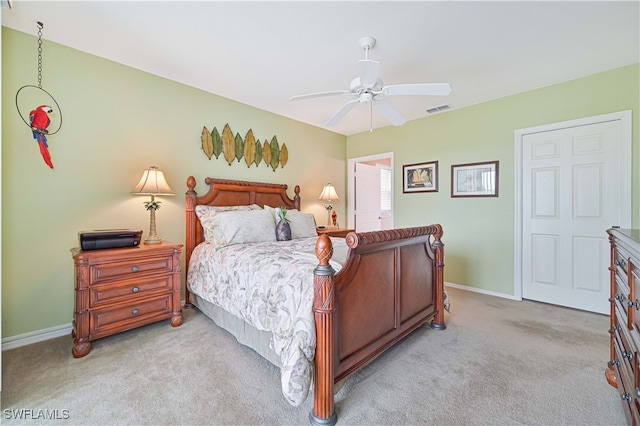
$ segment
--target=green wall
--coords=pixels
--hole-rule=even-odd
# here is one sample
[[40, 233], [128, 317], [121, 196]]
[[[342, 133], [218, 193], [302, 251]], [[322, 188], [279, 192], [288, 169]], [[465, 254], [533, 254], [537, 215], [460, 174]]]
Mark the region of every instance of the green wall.
[[[347, 159], [393, 151], [395, 164], [395, 226], [400, 227], [434, 223], [443, 224], [446, 259], [445, 278], [448, 282], [461, 284], [483, 290], [510, 295], [514, 295], [515, 173], [515, 133], [518, 129], [632, 109], [633, 135], [632, 187], [633, 227], [640, 227], [640, 144], [639, 140], [640, 66], [637, 64], [457, 110], [453, 110], [406, 123], [403, 127], [388, 127], [347, 137]], [[499, 198], [450, 198], [451, 165], [499, 160]], [[426, 161], [439, 161], [439, 192], [402, 194], [402, 165]]]
[[[77, 232], [82, 230], [116, 228], [139, 228], [148, 233], [149, 216], [143, 205], [148, 198], [129, 194], [146, 168], [153, 164], [163, 170], [177, 196], [161, 198], [162, 206], [157, 213], [158, 233], [163, 239], [184, 243], [184, 195], [187, 177], [193, 174], [199, 183], [196, 189], [204, 190], [204, 178], [208, 176], [289, 184], [290, 197], [296, 184], [301, 186], [302, 210], [313, 213], [318, 223], [324, 223], [326, 216], [323, 202], [317, 199], [325, 183], [333, 182], [339, 194], [345, 194], [345, 175], [346, 137], [295, 121], [47, 41], [43, 43], [43, 88], [53, 95], [63, 111], [62, 129], [48, 139], [55, 171], [44, 164], [29, 128], [20, 118], [15, 107], [15, 94], [23, 85], [37, 85], [37, 37], [3, 27], [2, 48], [2, 302], [2, 337], [9, 337], [71, 323], [74, 307], [73, 264], [69, 250], [78, 244]], [[200, 135], [204, 126], [221, 130], [226, 123], [243, 137], [250, 128], [261, 142], [276, 135], [280, 144], [286, 143], [289, 153], [289, 164], [274, 171], [265, 166], [248, 168], [243, 162], [229, 165], [222, 158], [209, 160], [201, 149]], [[344, 202], [334, 204], [341, 218], [345, 214]], [[34, 105], [52, 102], [47, 97]]]

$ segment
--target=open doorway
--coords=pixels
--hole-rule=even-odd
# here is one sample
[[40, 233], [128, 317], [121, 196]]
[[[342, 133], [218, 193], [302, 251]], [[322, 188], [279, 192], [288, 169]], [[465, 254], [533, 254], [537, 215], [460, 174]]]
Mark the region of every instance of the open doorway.
[[393, 176], [393, 153], [389, 152], [363, 157], [348, 159], [348, 179], [347, 188], [348, 194], [347, 217], [347, 226], [359, 232], [365, 232], [394, 228], [393, 203], [393, 189], [394, 185]]

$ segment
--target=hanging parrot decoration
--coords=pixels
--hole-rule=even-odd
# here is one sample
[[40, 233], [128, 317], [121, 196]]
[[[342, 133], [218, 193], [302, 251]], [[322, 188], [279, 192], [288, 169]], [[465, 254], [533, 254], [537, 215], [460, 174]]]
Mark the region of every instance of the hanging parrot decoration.
[[47, 129], [50, 123], [50, 119], [48, 115], [53, 112], [53, 107], [46, 105], [41, 105], [30, 112], [29, 117], [34, 138], [37, 142], [42, 156], [46, 164], [52, 169], [54, 168], [48, 148], [46, 134], [49, 134]]

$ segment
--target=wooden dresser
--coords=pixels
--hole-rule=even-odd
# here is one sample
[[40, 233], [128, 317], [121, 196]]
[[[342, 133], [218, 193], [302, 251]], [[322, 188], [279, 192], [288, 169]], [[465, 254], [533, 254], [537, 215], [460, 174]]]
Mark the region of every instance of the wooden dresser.
[[611, 301], [610, 330], [610, 359], [605, 375], [609, 384], [617, 388], [621, 398], [628, 425], [640, 425], [640, 268], [640, 230], [636, 230], [612, 228], [608, 230], [611, 247], [610, 274]]
[[182, 245], [168, 242], [158, 244], [142, 244], [138, 247], [132, 247], [85, 251], [75, 247], [71, 251], [75, 267], [75, 310], [72, 335], [74, 339], [73, 356], [77, 358], [87, 355], [91, 349], [91, 341], [171, 317], [171, 325], [175, 327], [181, 325], [183, 320], [181, 306], [181, 272], [180, 261]]

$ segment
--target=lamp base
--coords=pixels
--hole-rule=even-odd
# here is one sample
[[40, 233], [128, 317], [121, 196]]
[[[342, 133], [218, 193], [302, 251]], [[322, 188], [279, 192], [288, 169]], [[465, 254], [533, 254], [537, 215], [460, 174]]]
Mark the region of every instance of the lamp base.
[[156, 229], [155, 209], [150, 209], [150, 228], [148, 237], [143, 240], [144, 244], [158, 244], [162, 243], [162, 238], [161, 240], [157, 234]]

